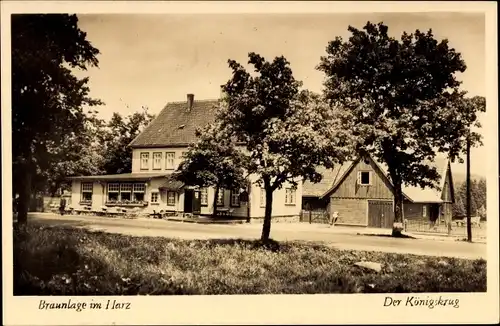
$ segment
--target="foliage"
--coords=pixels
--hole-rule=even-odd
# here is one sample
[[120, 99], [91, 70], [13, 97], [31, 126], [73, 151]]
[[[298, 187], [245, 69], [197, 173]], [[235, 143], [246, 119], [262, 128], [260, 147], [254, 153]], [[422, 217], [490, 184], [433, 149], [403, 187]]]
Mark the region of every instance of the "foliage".
[[[326, 49], [327, 55], [322, 57], [318, 69], [326, 74], [325, 95], [331, 105], [343, 107], [347, 111], [342, 120], [344, 129], [352, 131], [357, 143], [357, 151], [362, 154], [369, 153], [378, 160], [387, 164], [390, 178], [395, 188], [395, 222], [402, 222], [402, 184], [425, 187], [438, 187], [439, 174], [427, 161], [433, 161], [437, 152], [444, 152], [453, 160], [464, 150], [463, 141], [471, 126], [476, 123], [477, 113], [484, 110], [484, 98], [464, 99], [465, 93], [458, 90], [460, 83], [455, 77], [456, 73], [465, 71], [466, 67], [460, 53], [449, 47], [447, 39], [437, 42], [431, 30], [425, 33], [417, 30], [413, 34], [403, 33], [400, 40], [388, 35], [388, 27], [382, 23], [374, 24], [368, 22], [362, 30], [349, 26], [351, 36], [345, 43], [339, 36], [329, 43]], [[473, 132], [470, 139], [479, 142], [479, 134]], [[395, 235], [400, 233], [395, 229]]]
[[132, 167], [132, 149], [128, 146], [150, 122], [154, 119], [154, 115], [148, 114], [148, 107], [143, 107], [141, 112], [137, 112], [125, 117], [116, 112], [114, 112], [110, 120], [106, 125], [101, 132], [100, 140], [102, 144], [103, 161], [102, 170], [107, 174], [131, 173]]
[[243, 153], [247, 158], [246, 170], [251, 175], [257, 175], [257, 181], [266, 191], [266, 204], [262, 240], [268, 240], [270, 232], [273, 192], [287, 183], [295, 186], [300, 179], [307, 179], [317, 182], [322, 178], [315, 168], [319, 165], [331, 166], [335, 162], [343, 159], [347, 151], [347, 133], [336, 127], [332, 112], [324, 105], [319, 96], [306, 91], [300, 91], [301, 83], [294, 78], [289, 62], [282, 56], [276, 58], [270, 63], [256, 53], [249, 53], [249, 64], [254, 67], [255, 74], [251, 75], [242, 65], [233, 60], [228, 60], [229, 66], [232, 70], [232, 77], [222, 88], [225, 95], [224, 104], [217, 115], [217, 119], [228, 134], [244, 147]]
[[198, 139], [196, 143], [191, 145], [188, 150], [184, 155], [184, 159], [175, 174], [176, 178], [188, 185], [195, 186], [206, 187], [213, 186], [215, 190], [213, 215], [216, 215], [216, 203], [220, 189], [240, 189], [246, 187], [246, 182], [244, 166], [245, 156], [237, 149], [233, 140], [221, 126], [218, 122], [214, 122], [197, 131], [197, 135]]
[[[136, 237], [59, 227], [43, 227], [30, 226], [14, 233], [14, 295], [169, 295], [190, 294], [206, 295], [213, 294], [299, 294], [334, 293], [485, 292], [486, 288], [486, 261], [357, 251], [337, 250], [323, 245], [300, 242], [266, 242], [246, 240], [198, 240], [194, 241], [146, 237]], [[382, 263], [382, 272], [376, 273], [358, 268], [353, 263], [366, 260]]]
[[83, 129], [88, 118], [84, 111], [84, 107], [90, 107], [101, 103], [97, 100], [88, 97], [89, 90], [87, 86], [88, 78], [79, 79], [73, 73], [74, 68], [84, 70], [89, 66], [98, 66], [98, 49], [94, 48], [86, 38], [86, 34], [78, 28], [78, 19], [76, 15], [58, 14], [16, 14], [11, 17], [12, 41], [12, 112], [13, 166], [14, 192], [19, 194], [18, 220], [25, 224], [32, 185], [32, 179], [48, 168], [54, 158], [50, 150], [59, 147], [68, 133], [79, 134]]
[[[478, 180], [476, 179], [471, 179], [470, 185], [471, 187], [471, 216], [481, 216], [482, 218], [486, 218], [486, 179], [482, 178]], [[453, 206], [453, 216], [459, 217], [463, 217], [467, 215], [466, 208], [466, 181], [456, 186], [455, 199], [455, 203]]]
[[93, 116], [89, 116], [82, 131], [78, 132], [70, 132], [63, 136], [61, 144], [57, 147], [53, 142], [50, 146], [48, 152], [51, 156], [50, 163], [46, 169], [41, 171], [38, 177], [39, 186], [33, 188], [45, 191], [52, 195], [61, 187], [68, 188], [69, 185], [66, 180], [67, 176], [84, 175], [95, 175], [102, 174], [103, 170], [102, 168], [104, 161], [102, 149], [102, 144], [98, 141], [102, 128], [103, 121]]

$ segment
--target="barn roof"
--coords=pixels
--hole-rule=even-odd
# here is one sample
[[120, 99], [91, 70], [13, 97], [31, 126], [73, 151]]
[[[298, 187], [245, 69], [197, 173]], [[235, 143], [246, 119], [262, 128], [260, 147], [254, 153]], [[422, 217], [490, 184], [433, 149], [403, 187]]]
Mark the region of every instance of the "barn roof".
[[[327, 169], [323, 167], [317, 168], [317, 171], [323, 175], [322, 181], [316, 184], [309, 181], [304, 182], [303, 187], [303, 197], [325, 197], [330, 193], [342, 182], [344, 178], [355, 164], [357, 164], [358, 160], [353, 160], [340, 165], [335, 166], [333, 169]], [[434, 161], [435, 162], [426, 162], [428, 166], [436, 167], [437, 171], [440, 174], [441, 178], [439, 185], [441, 190], [430, 188], [424, 188], [412, 186], [403, 186], [403, 195], [413, 202], [418, 202], [437, 203], [442, 201], [441, 196], [445, 181], [447, 168], [449, 167], [449, 160], [446, 158], [438, 155]], [[386, 165], [372, 159], [384, 175], [389, 181], [388, 174], [388, 170]]]
[[352, 162], [348, 162], [343, 164], [339, 164], [330, 169], [321, 166], [316, 168], [316, 171], [323, 176], [321, 182], [315, 183], [308, 181], [304, 182], [303, 187], [303, 196], [308, 197], [321, 197], [337, 183], [343, 176], [352, 164]]
[[191, 109], [188, 109], [188, 101], [170, 102], [164, 107], [160, 113], [129, 145], [134, 148], [141, 147], [185, 146], [186, 146], [196, 141], [196, 137], [195, 133], [197, 128], [202, 127], [214, 121], [216, 111], [219, 106], [219, 100], [194, 100]]
[[[427, 161], [424, 163], [430, 167], [434, 167], [440, 176], [439, 187], [441, 189], [437, 189], [428, 187], [424, 188], [417, 186], [411, 186], [407, 185], [403, 186], [403, 192], [405, 196], [409, 199], [414, 202], [420, 202], [437, 203], [442, 202], [441, 196], [445, 181], [446, 177], [447, 168], [449, 167], [449, 160], [445, 157], [441, 155], [437, 155], [434, 161]], [[376, 162], [380, 167], [382, 171], [387, 178], [388, 175], [388, 170], [387, 165]]]

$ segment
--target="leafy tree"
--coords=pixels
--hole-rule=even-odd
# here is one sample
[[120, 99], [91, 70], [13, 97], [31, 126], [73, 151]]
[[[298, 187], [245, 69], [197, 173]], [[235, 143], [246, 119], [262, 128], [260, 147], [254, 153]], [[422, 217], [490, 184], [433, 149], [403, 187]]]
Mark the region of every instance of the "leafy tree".
[[102, 174], [104, 161], [103, 155], [102, 144], [99, 140], [103, 126], [103, 121], [94, 116], [90, 116], [85, 124], [83, 130], [77, 133], [71, 132], [63, 136], [63, 140], [59, 146], [55, 146], [55, 144], [51, 144], [48, 151], [52, 157], [50, 160], [52, 162], [47, 169], [41, 171], [42, 191], [47, 192], [53, 196], [58, 189], [62, 186], [66, 189], [69, 184], [65, 181], [68, 176], [86, 175], [93, 175]]
[[188, 151], [184, 155], [184, 159], [175, 174], [177, 179], [190, 186], [215, 187], [215, 193], [213, 205], [213, 216], [216, 216], [217, 199], [220, 189], [239, 189], [245, 187], [246, 183], [244, 164], [245, 157], [236, 149], [235, 144], [225, 130], [217, 122], [209, 125], [197, 132], [198, 141], [194, 144], [190, 146]]
[[225, 94], [224, 105], [216, 117], [220, 124], [236, 142], [242, 144], [242, 152], [246, 157], [246, 172], [257, 177], [257, 183], [265, 188], [266, 198], [265, 214], [261, 239], [268, 242], [271, 228], [271, 217], [274, 191], [282, 187], [285, 181], [295, 186], [303, 179], [308, 179], [314, 182], [320, 181], [321, 176], [316, 170], [317, 165], [331, 166], [335, 162], [343, 159], [348, 151], [348, 134], [334, 126], [333, 114], [318, 96], [306, 91], [300, 91], [301, 83], [294, 78], [289, 63], [283, 56], [276, 57], [271, 63], [256, 53], [249, 53], [249, 64], [253, 65], [255, 72], [252, 76], [242, 65], [233, 60], [228, 60], [229, 66], [232, 70], [232, 78], [221, 88]]
[[486, 179], [484, 178], [480, 178], [477, 184], [477, 191], [478, 195], [477, 196], [478, 200], [478, 204], [477, 204], [479, 208], [477, 214], [486, 220], [487, 216], [487, 194]]
[[[471, 188], [471, 212], [472, 216], [480, 216], [485, 219], [486, 215], [486, 180], [483, 178], [479, 179], [472, 179], [470, 184]], [[463, 182], [457, 185], [457, 190], [455, 196], [455, 203], [453, 206], [453, 215], [461, 217], [466, 216], [466, 182]]]
[[102, 169], [105, 173], [109, 174], [130, 173], [132, 168], [132, 149], [128, 146], [146, 126], [154, 119], [154, 115], [148, 114], [148, 108], [144, 107], [142, 112], [136, 112], [131, 115], [124, 117], [115, 112], [102, 133], [100, 137], [103, 145], [104, 160]]
[[[438, 187], [439, 175], [435, 168], [429, 166], [425, 161], [433, 161], [437, 152], [447, 153], [452, 160], [460, 156], [463, 147], [463, 139], [469, 132], [469, 127], [476, 123], [476, 113], [483, 110], [481, 98], [464, 99], [465, 94], [458, 89], [460, 82], [455, 78], [456, 73], [465, 71], [466, 66], [460, 54], [450, 47], [446, 39], [438, 42], [430, 30], [426, 33], [417, 30], [412, 35], [404, 32], [399, 40], [388, 35], [388, 27], [382, 23], [374, 24], [367, 22], [362, 31], [349, 25], [348, 29], [352, 34], [346, 42], [339, 36], [329, 43], [326, 49], [327, 55], [322, 58], [317, 69], [325, 73], [325, 95], [330, 104], [343, 107], [347, 112], [342, 120], [343, 128], [352, 131], [357, 143], [356, 148], [360, 153], [367, 152], [388, 166], [389, 176], [395, 189], [394, 221], [393, 236], [400, 236], [402, 221], [402, 184], [426, 187]], [[479, 141], [479, 134], [471, 132], [471, 139]], [[471, 101], [479, 105], [470, 105]]]
[[32, 186], [32, 180], [52, 164], [53, 155], [50, 155], [50, 150], [61, 145], [66, 135], [70, 133], [78, 134], [84, 127], [87, 117], [83, 108], [101, 104], [98, 100], [92, 99], [88, 96], [89, 90], [87, 86], [88, 78], [79, 79], [73, 73], [74, 69], [86, 70], [87, 66], [98, 66], [98, 61], [96, 57], [99, 53], [86, 38], [86, 33], [78, 28], [78, 19], [76, 15], [58, 14], [17, 14], [11, 16], [12, 46], [12, 87], [13, 191], [19, 194], [18, 209], [18, 222], [24, 225], [27, 221], [27, 214]]

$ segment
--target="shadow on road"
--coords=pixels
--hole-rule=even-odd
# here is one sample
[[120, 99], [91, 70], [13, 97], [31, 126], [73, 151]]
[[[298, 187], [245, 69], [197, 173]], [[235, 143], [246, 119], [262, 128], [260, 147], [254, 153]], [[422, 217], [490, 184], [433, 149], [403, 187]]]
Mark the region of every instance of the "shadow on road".
[[46, 225], [63, 226], [88, 226], [92, 224], [91, 222], [82, 221], [74, 220], [54, 219], [46, 218], [42, 219], [34, 218], [30, 218], [28, 223], [39, 225]]

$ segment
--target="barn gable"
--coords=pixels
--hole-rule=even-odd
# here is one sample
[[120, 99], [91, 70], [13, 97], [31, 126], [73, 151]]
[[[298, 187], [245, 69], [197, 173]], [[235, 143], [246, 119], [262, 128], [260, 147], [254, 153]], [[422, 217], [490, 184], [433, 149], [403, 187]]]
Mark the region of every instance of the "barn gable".
[[374, 161], [369, 157], [365, 159], [358, 159], [352, 162], [351, 166], [339, 180], [336, 185], [325, 194], [332, 197], [345, 198], [356, 198], [389, 199], [393, 199], [393, 190], [390, 182]]
[[441, 200], [444, 202], [455, 203], [454, 188], [453, 178], [452, 175], [450, 162], [449, 161], [446, 167], [445, 174], [442, 179], [441, 190], [442, 188], [441, 195]]

